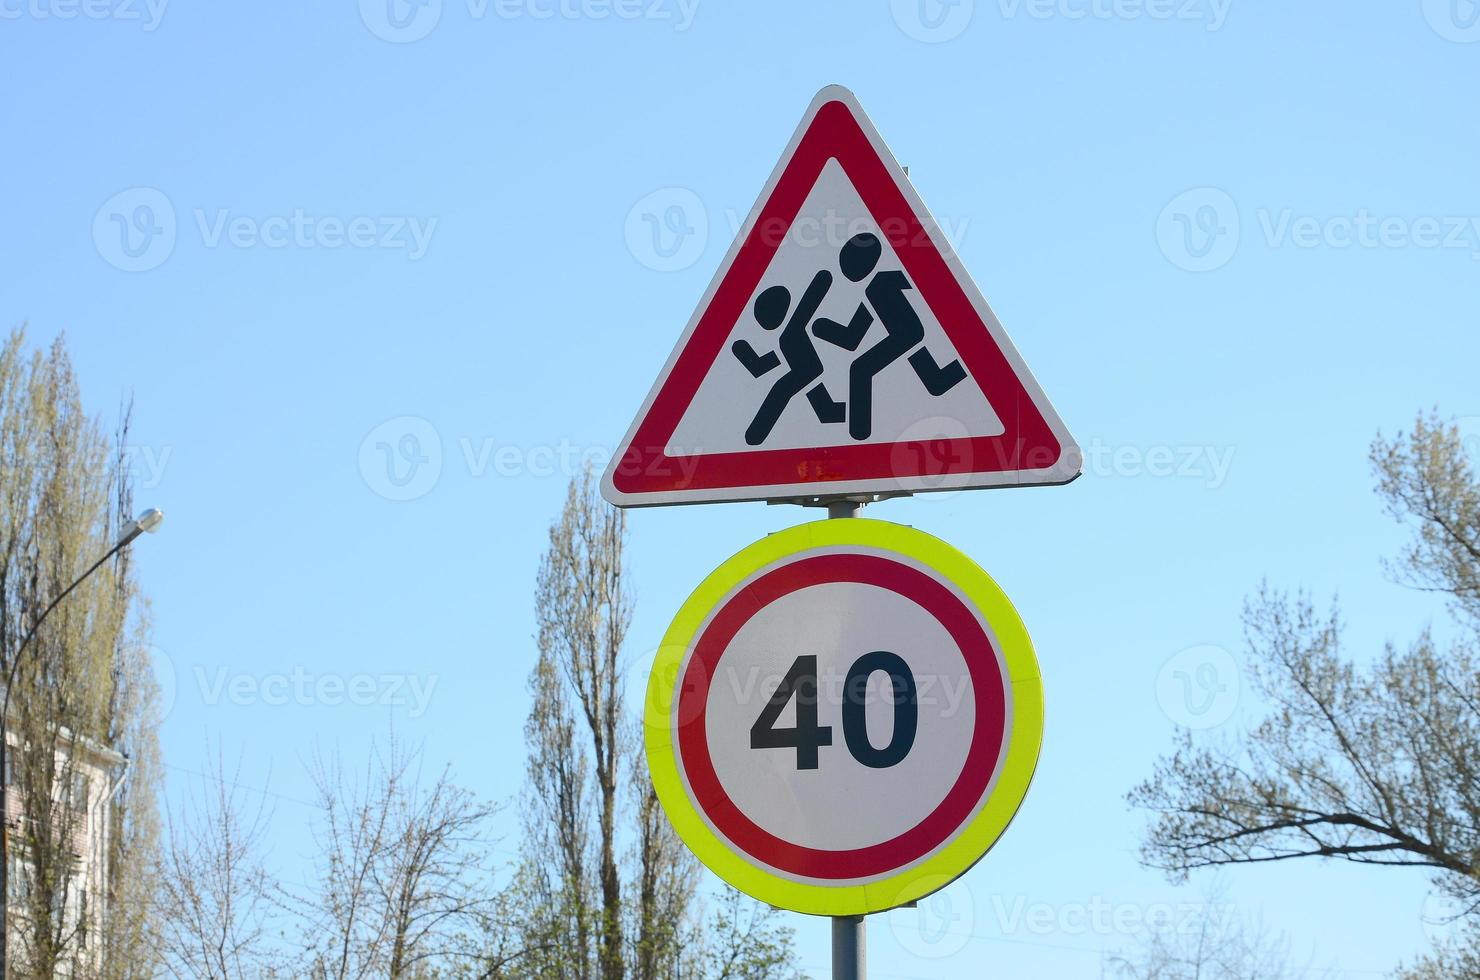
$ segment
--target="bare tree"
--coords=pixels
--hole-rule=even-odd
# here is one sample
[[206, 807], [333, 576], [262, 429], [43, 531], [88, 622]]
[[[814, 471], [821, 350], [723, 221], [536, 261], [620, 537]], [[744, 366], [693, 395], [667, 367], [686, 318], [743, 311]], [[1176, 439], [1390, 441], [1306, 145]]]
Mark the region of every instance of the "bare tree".
[[403, 752], [393, 740], [383, 753], [376, 750], [362, 781], [349, 780], [338, 761], [316, 765], [315, 776], [321, 820], [316, 837], [323, 857], [316, 888], [308, 895], [294, 896], [289, 903], [304, 920], [307, 951], [302, 973], [324, 980], [387, 977], [396, 980], [444, 975], [480, 955], [474, 945], [493, 902], [485, 829], [496, 809], [454, 785], [445, 770], [427, 786], [422, 783], [418, 754]]
[[1411, 433], [1387, 440], [1379, 436], [1371, 448], [1370, 459], [1378, 479], [1377, 492], [1391, 517], [1411, 527], [1415, 535], [1395, 562], [1385, 563], [1392, 575], [1406, 585], [1447, 596], [1453, 610], [1468, 621], [1471, 627], [1480, 627], [1480, 489], [1459, 429], [1433, 415], [1418, 417]]
[[673, 975], [685, 947], [683, 932], [694, 902], [698, 876], [697, 861], [675, 833], [659, 801], [647, 767], [639, 731], [630, 738], [629, 792], [637, 830], [633, 872], [638, 894], [631, 931], [636, 936], [632, 956], [633, 973], [637, 980], [660, 980]]
[[572, 710], [582, 719], [595, 792], [596, 829], [594, 841], [599, 906], [596, 918], [598, 968], [602, 980], [621, 980], [625, 973], [621, 878], [618, 864], [616, 835], [625, 733], [619, 661], [630, 622], [632, 603], [624, 578], [625, 521], [621, 513], [598, 499], [590, 469], [579, 479], [571, 482], [561, 519], [550, 529], [549, 546], [538, 571], [536, 595], [540, 664], [535, 671], [558, 670], [573, 695]]
[[[132, 511], [131, 484], [122, 451], [127, 439], [127, 407], [114, 440], [84, 413], [73, 368], [60, 338], [47, 352], [26, 355], [24, 332], [14, 331], [0, 347], [0, 583], [0, 668], [17, 670], [10, 698], [11, 812], [4, 815], [7, 841], [15, 858], [10, 932], [12, 974], [50, 978], [62, 972], [129, 978], [151, 975], [156, 958], [148, 939], [152, 881], [148, 873], [157, 836], [154, 692], [147, 651], [147, 623], [126, 549], [83, 581], [38, 625], [42, 612], [113, 544]], [[21, 657], [19, 644], [36, 628]]]
[[1421, 957], [1411, 966], [1400, 967], [1394, 974], [1395, 980], [1473, 980], [1480, 977], [1480, 930], [1472, 922], [1459, 931], [1458, 935], [1442, 943], [1428, 955]]
[[181, 980], [247, 980], [268, 975], [276, 963], [270, 937], [276, 887], [263, 865], [261, 846], [270, 818], [264, 795], [254, 809], [248, 810], [234, 773], [228, 782], [218, 754], [183, 806], [168, 815], [168, 839], [158, 871], [160, 886], [159, 930], [166, 971]]
[[1318, 614], [1308, 599], [1263, 589], [1246, 604], [1244, 618], [1254, 687], [1271, 708], [1267, 718], [1235, 741], [1205, 744], [1183, 732], [1173, 753], [1159, 761], [1153, 776], [1131, 793], [1131, 802], [1154, 812], [1143, 845], [1144, 860], [1178, 878], [1200, 867], [1312, 857], [1339, 858], [1368, 865], [1416, 867], [1430, 871], [1438, 887], [1471, 915], [1480, 909], [1480, 665], [1474, 653], [1480, 574], [1480, 491], [1457, 428], [1421, 416], [1410, 434], [1375, 441], [1372, 452], [1380, 496], [1396, 518], [1413, 523], [1416, 539], [1395, 568], [1404, 580], [1448, 595], [1466, 628], [1458, 640], [1442, 651], [1426, 631], [1402, 650], [1390, 645], [1369, 667], [1358, 667], [1343, 654], [1338, 616]]
[[[639, 726], [627, 718], [622, 699], [622, 650], [633, 608], [625, 577], [626, 528], [621, 514], [600, 500], [590, 471], [572, 481], [536, 582], [539, 657], [530, 679], [531, 706], [525, 731], [529, 752], [525, 797], [524, 858], [516, 886], [524, 912], [517, 924], [519, 958], [506, 964], [497, 976], [658, 979], [672, 976], [754, 978], [795, 974], [791, 932], [779, 924], [775, 913], [727, 889], [714, 917], [705, 922], [698, 894], [699, 865], [674, 832], [650, 782]], [[621, 841], [618, 830], [631, 828]]]
[[777, 980], [803, 977], [796, 958], [793, 931], [782, 922], [778, 910], [746, 898], [733, 888], [724, 887], [714, 911], [693, 938], [692, 968], [684, 971], [683, 975], [701, 977], [707, 980]]
[[1108, 964], [1116, 975], [1127, 980], [1302, 980], [1316, 975], [1308, 969], [1292, 965], [1288, 942], [1281, 936], [1271, 934], [1260, 921], [1241, 918], [1232, 904], [1225, 900], [1226, 890], [1221, 885], [1213, 887], [1202, 902], [1191, 908], [1190, 913], [1168, 917], [1149, 924], [1138, 938], [1137, 949], [1111, 957]]
[[524, 943], [534, 951], [520, 968], [532, 976], [570, 977], [588, 980], [595, 966], [592, 948], [593, 889], [590, 874], [592, 809], [587, 788], [588, 755], [577, 737], [576, 720], [569, 705], [565, 683], [551, 657], [541, 656], [530, 678], [531, 709], [524, 729], [528, 751], [523, 812], [523, 861], [517, 882], [524, 910], [519, 923]]
[[390, 911], [390, 977], [424, 976], [429, 971], [472, 954], [467, 942], [489, 904], [493, 873], [487, 860], [486, 826], [496, 807], [478, 802], [470, 792], [451, 783], [445, 769], [425, 792], [417, 792], [415, 786], [394, 800], [391, 846], [377, 876], [379, 895]]
[[[155, 679], [151, 645], [147, 642], [149, 623], [147, 600], [140, 600], [128, 640], [119, 645], [106, 716], [109, 723], [104, 742], [126, 759], [126, 767], [95, 808], [93, 816], [103, 828], [103, 897], [99, 910], [101, 975], [108, 980], [155, 980], [160, 957], [155, 918], [160, 829], [158, 804], [162, 765], [158, 734], [160, 720], [158, 683]], [[124, 443], [121, 430], [116, 443], [121, 454]]]

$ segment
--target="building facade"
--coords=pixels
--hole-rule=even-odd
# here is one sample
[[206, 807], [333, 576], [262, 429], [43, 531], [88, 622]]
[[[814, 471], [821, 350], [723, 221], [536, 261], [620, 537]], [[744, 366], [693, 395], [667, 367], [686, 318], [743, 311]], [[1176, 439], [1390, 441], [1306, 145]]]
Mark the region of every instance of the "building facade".
[[28, 952], [33, 948], [37, 923], [32, 916], [30, 899], [36, 886], [35, 869], [27, 842], [36, 836], [62, 841], [59, 855], [68, 872], [56, 896], [51, 924], [53, 937], [60, 939], [65, 961], [58, 969], [59, 976], [89, 977], [100, 973], [108, 894], [108, 867], [112, 833], [111, 806], [127, 773], [127, 758], [88, 739], [74, 739], [65, 731], [59, 735], [55, 760], [52, 817], [57, 823], [53, 834], [34, 835], [26, 825], [29, 810], [17, 766], [19, 744], [15, 733], [8, 733], [7, 769], [2, 775], [6, 783], [5, 831], [8, 835], [8, 960], [11, 977], [23, 976]]

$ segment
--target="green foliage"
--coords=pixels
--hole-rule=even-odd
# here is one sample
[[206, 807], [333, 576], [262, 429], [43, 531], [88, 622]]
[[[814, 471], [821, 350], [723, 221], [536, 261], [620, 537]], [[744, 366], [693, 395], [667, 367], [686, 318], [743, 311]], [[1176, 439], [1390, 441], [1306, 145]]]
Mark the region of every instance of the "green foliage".
[[[148, 618], [125, 550], [88, 577], [47, 617], [18, 658], [21, 645], [49, 604], [112, 547], [132, 510], [131, 487], [123, 456], [128, 413], [113, 438], [83, 410], [76, 378], [61, 339], [44, 352], [27, 352], [24, 332], [16, 330], [0, 346], [0, 660], [16, 670], [9, 721], [14, 746], [15, 793], [22, 817], [10, 840], [23, 857], [26, 871], [13, 879], [12, 954], [23, 966], [12, 974], [50, 978], [65, 969], [120, 978], [152, 976], [156, 957], [149, 939], [152, 884], [148, 873], [158, 839], [156, 700], [147, 644]], [[82, 874], [74, 843], [86, 816], [67, 804], [61, 787], [72, 786], [96, 748], [128, 755], [128, 776], [110, 805], [96, 814], [108, 830], [107, 856], [100, 875]], [[111, 787], [124, 770], [110, 762], [103, 773]], [[85, 901], [92, 916], [76, 913]]]

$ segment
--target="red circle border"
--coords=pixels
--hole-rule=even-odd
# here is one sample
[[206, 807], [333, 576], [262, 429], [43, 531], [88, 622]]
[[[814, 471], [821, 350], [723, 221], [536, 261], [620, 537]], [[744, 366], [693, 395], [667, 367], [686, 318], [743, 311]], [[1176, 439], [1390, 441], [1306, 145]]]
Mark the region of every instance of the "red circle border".
[[[897, 871], [930, 854], [971, 818], [996, 774], [1007, 732], [1006, 681], [996, 648], [974, 610], [942, 582], [910, 565], [874, 554], [832, 553], [793, 560], [760, 576], [721, 605], [700, 634], [679, 683], [676, 709], [678, 757], [693, 801], [715, 829], [746, 854], [780, 871], [821, 880], [843, 880], [870, 877]], [[829, 850], [798, 845], [774, 835], [754, 823], [724, 792], [708, 750], [705, 708], [711, 679], [735, 634], [760, 610], [786, 595], [814, 585], [856, 582], [888, 589], [914, 601], [937, 619], [960, 648], [972, 678], [977, 723], [960, 776], [936, 809], [910, 829], [889, 840], [857, 849]], [[986, 719], [997, 719], [996, 727], [980, 723]]]

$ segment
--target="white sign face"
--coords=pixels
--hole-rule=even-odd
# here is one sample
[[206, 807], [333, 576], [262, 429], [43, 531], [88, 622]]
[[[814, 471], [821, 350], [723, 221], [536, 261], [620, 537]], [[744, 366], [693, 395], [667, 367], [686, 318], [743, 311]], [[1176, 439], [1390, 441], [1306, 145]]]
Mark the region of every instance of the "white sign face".
[[913, 187], [850, 92], [833, 85], [817, 95], [603, 478], [603, 494], [619, 506], [1064, 483], [1080, 474], [1081, 453]]
[[[976, 699], [966, 659], [957, 641], [929, 611], [903, 595], [868, 583], [830, 582], [795, 591], [765, 606], [740, 629], [723, 655], [705, 707], [709, 751], [721, 788], [741, 813], [771, 835], [805, 847], [827, 850], [853, 850], [880, 846], [919, 825], [940, 806], [964, 769], [976, 726]], [[799, 656], [814, 657], [818, 715], [816, 765], [797, 757], [812, 750], [755, 747], [751, 729], [771, 702], [783, 706], [770, 731], [798, 729], [798, 691], [785, 681]], [[853, 667], [869, 654], [877, 669], [865, 674]], [[1004, 731], [1011, 719], [999, 716], [987, 722]], [[863, 710], [845, 711], [850, 692]], [[896, 700], [897, 677], [905, 680]]]
[[741, 889], [776, 906], [834, 914], [894, 907], [944, 885], [981, 856], [1015, 811], [1030, 778], [1041, 729], [1036, 666], [1020, 622], [986, 575], [945, 544], [920, 532], [876, 521], [849, 519], [795, 527], [750, 547], [710, 577], [680, 613], [659, 655], [649, 693], [648, 754], [656, 788], [680, 835], [713, 870]]

